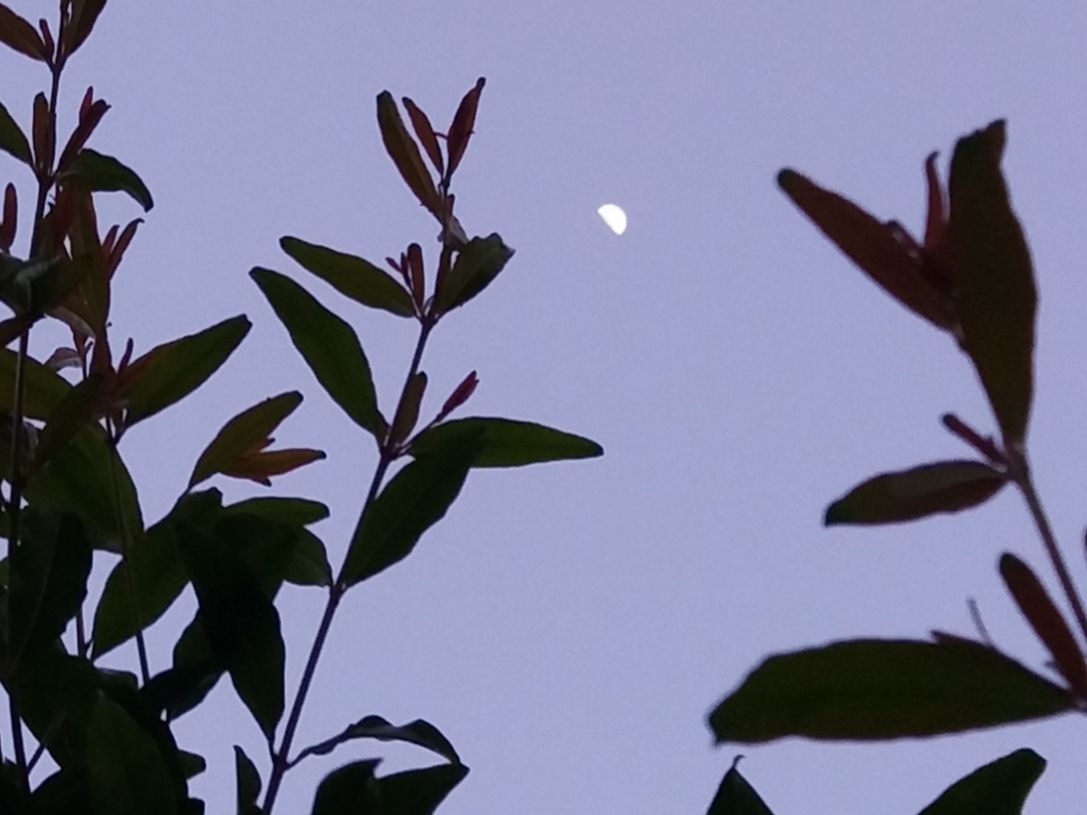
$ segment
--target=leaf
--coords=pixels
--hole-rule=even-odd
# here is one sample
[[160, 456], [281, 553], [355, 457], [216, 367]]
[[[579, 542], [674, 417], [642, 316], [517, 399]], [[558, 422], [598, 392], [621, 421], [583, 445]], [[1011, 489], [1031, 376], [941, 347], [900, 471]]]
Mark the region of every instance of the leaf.
[[863, 482], [827, 508], [824, 521], [827, 526], [842, 524], [878, 524], [908, 521], [939, 513], [955, 512], [981, 504], [997, 493], [1007, 483], [1008, 475], [980, 461], [950, 460], [927, 464], [900, 471], [881, 474]]
[[1022, 228], [1011, 207], [1000, 164], [1005, 132], [1002, 120], [959, 140], [952, 158], [949, 185], [950, 206], [948, 241], [953, 271], [961, 292], [959, 305], [967, 352], [973, 360], [1008, 446], [1021, 447], [1026, 435], [1033, 392], [1033, 361], [1037, 296], [1030, 254]]
[[474, 298], [494, 280], [514, 254], [514, 250], [505, 245], [497, 232], [485, 238], [473, 237], [458, 254], [452, 268], [443, 280], [435, 297], [434, 311], [439, 314], [444, 314]]
[[152, 812], [158, 815], [170, 815], [177, 812], [173, 787], [163, 758], [152, 737], [135, 722], [118, 704], [103, 696], [98, 700], [88, 732], [88, 749], [90, 794], [93, 811], [113, 815], [145, 815]]
[[294, 526], [308, 526], [328, 518], [330, 513], [328, 507], [320, 502], [306, 499], [275, 496], [262, 496], [248, 499], [226, 506], [223, 511], [227, 514], [248, 514]]
[[105, 155], [84, 147], [75, 157], [67, 168], [60, 176], [59, 181], [93, 192], [125, 192], [143, 208], [145, 212], [153, 208], [154, 203], [151, 194], [144, 183], [135, 172], [112, 156]]
[[33, 166], [33, 160], [28, 140], [16, 122], [4, 106], [0, 103], [0, 149], [9, 154], [16, 159], [31, 167]]
[[375, 768], [380, 764], [380, 760], [371, 759], [352, 763], [339, 768], [326, 775], [317, 788], [311, 815], [343, 815], [351, 812], [369, 815], [382, 812], [377, 794], [377, 780], [374, 775]]
[[370, 367], [356, 335], [347, 323], [325, 308], [303, 288], [289, 278], [276, 272], [258, 267], [249, 272], [290, 334], [292, 341], [324, 389], [352, 420], [375, 436], [379, 435], [379, 416]]
[[1001, 576], [1019, 608], [1039, 638], [1048, 648], [1056, 666], [1075, 693], [1082, 699], [1087, 699], [1087, 664], [1074, 636], [1067, 623], [1041, 582], [1027, 564], [1012, 554], [1006, 553], [1001, 556], [999, 564]]
[[839, 249], [877, 284], [909, 310], [943, 330], [952, 330], [958, 322], [953, 303], [931, 284], [922, 270], [921, 262], [902, 241], [896, 231], [847, 199], [820, 186], [794, 170], [784, 169], [777, 175], [778, 184], [794, 203]]
[[230, 356], [250, 330], [252, 324], [243, 314], [221, 322], [200, 332], [157, 346], [133, 363], [131, 367], [146, 366], [146, 372], [133, 385], [127, 396], [128, 408], [125, 421], [126, 427], [130, 427], [174, 404], [201, 386]]
[[449, 129], [448, 138], [449, 164], [446, 178], [451, 178], [463, 157], [473, 131], [480, 97], [485, 84], [485, 77], [480, 77], [472, 88], [462, 98]]
[[730, 770], [726, 773], [710, 806], [707, 815], [774, 815], [755, 790], [739, 772], [736, 765], [741, 757], [737, 755]]
[[603, 454], [603, 449], [592, 440], [534, 423], [487, 417], [471, 417], [446, 422], [423, 431], [414, 440], [409, 451], [414, 456], [437, 454], [442, 448], [468, 436], [478, 438], [478, 451], [472, 467], [512, 467], [553, 461], [592, 458]]
[[380, 268], [362, 258], [288, 236], [279, 240], [282, 249], [303, 267], [331, 285], [343, 295], [365, 306], [383, 310], [402, 317], [411, 317], [416, 314], [410, 294], [388, 274]]
[[234, 745], [235, 758], [236, 792], [237, 811], [238, 815], [260, 815], [261, 811], [257, 804], [257, 800], [261, 790], [261, 779], [255, 766], [240, 746]]
[[168, 721], [174, 721], [201, 703], [216, 685], [225, 670], [207, 638], [199, 611], [180, 636], [173, 650], [173, 665], [155, 676], [140, 690], [148, 705], [161, 713], [165, 713]]
[[[26, 357], [25, 362], [26, 389], [24, 410], [27, 418], [42, 421], [46, 420], [56, 407], [67, 395], [72, 387], [67, 381], [32, 358]], [[13, 350], [0, 348], [0, 405], [9, 406], [13, 403], [15, 388], [15, 375], [18, 356]]]
[[433, 180], [422, 159], [417, 145], [408, 133], [392, 96], [387, 90], [377, 96], [377, 118], [384, 145], [404, 181], [423, 206], [440, 219], [442, 215], [442, 202]]
[[1020, 815], [1027, 796], [1046, 766], [1046, 760], [1033, 751], [1024, 747], [981, 767], [958, 781], [950, 787], [920, 813], [920, 815], [974, 815], [979, 812], [988, 815]]
[[326, 458], [326, 454], [322, 451], [308, 448], [290, 448], [273, 451], [256, 451], [244, 454], [231, 465], [223, 470], [223, 475], [253, 481], [267, 486], [271, 486], [271, 477], [291, 472], [304, 466]]
[[292, 528], [295, 539], [289, 560], [282, 574], [284, 580], [299, 585], [332, 585], [331, 569], [323, 542], [315, 535], [304, 527], [328, 517], [328, 508], [319, 502], [296, 498], [261, 497], [246, 500], [224, 508], [224, 518], [249, 515]]
[[377, 782], [381, 815], [432, 815], [457, 784], [465, 778], [469, 771], [464, 764], [445, 764], [431, 767], [397, 773], [379, 778]]
[[83, 427], [94, 421], [102, 404], [106, 384], [103, 375], [92, 374], [69, 391], [64, 400], [52, 411], [46, 424], [39, 436], [34, 456], [34, 467], [41, 467], [60, 449], [67, 445]]
[[[80, 607], [86, 595], [92, 557], [90, 543], [79, 520], [73, 516], [31, 511], [25, 517], [24, 538], [11, 557], [10, 598], [11, 659], [17, 663], [21, 656], [53, 643], [61, 634]], [[14, 663], [7, 668], [15, 670]]]
[[362, 738], [372, 738], [384, 741], [401, 741], [423, 747], [456, 764], [460, 764], [460, 759], [453, 746], [448, 740], [435, 726], [423, 719], [417, 719], [400, 726], [393, 725], [381, 716], [368, 715], [346, 728], [339, 734], [307, 748], [300, 752], [294, 763], [301, 761], [305, 757], [311, 755], [326, 755], [345, 742]]
[[229, 467], [240, 457], [257, 446], [271, 434], [302, 402], [302, 395], [295, 390], [265, 400], [245, 410], [228, 421], [201, 454], [195, 466], [188, 485], [189, 489]]
[[478, 439], [472, 437], [462, 440], [460, 444], [443, 449], [442, 454], [417, 458], [398, 472], [364, 513], [352, 539], [342, 573], [341, 582], [348, 587], [375, 575], [406, 557], [427, 529], [443, 517], [463, 486], [477, 450]]
[[195, 527], [185, 524], [179, 530], [182, 552], [197, 596], [203, 629], [217, 656], [226, 667], [237, 692], [267, 738], [271, 739], [284, 709], [284, 670], [285, 652], [278, 613], [252, 574], [247, 570], [237, 554]]
[[105, 6], [106, 0], [72, 0], [72, 15], [70, 24], [64, 31], [64, 53], [69, 56], [75, 53], [91, 33], [99, 15]]
[[718, 742], [760, 743], [792, 735], [824, 740], [880, 740], [938, 735], [1012, 723], [1059, 714], [1074, 709], [1075, 701], [1068, 692], [993, 649], [966, 642], [931, 642], [904, 640], [855, 640], [769, 657], [712, 711], [708, 720]]
[[14, 50], [39, 61], [47, 62], [49, 58], [47, 50], [37, 31], [29, 22], [15, 13], [6, 4], [0, 4], [0, 41]]
[[441, 150], [431, 123], [425, 112], [414, 103], [410, 98], [404, 97], [402, 102], [409, 115], [413, 130], [435, 168], [440, 176], [444, 171], [444, 164]]

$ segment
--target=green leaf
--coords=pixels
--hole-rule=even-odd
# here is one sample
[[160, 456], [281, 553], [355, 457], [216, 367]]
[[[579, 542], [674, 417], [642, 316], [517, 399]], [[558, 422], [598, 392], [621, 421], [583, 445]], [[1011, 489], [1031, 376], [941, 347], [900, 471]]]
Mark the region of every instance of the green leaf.
[[249, 515], [290, 528], [293, 539], [289, 556], [281, 576], [285, 581], [299, 585], [331, 585], [332, 577], [324, 543], [315, 535], [304, 527], [328, 517], [329, 511], [324, 504], [299, 498], [259, 497], [233, 504], [224, 509], [224, 517]]
[[252, 324], [243, 314], [221, 322], [200, 332], [157, 346], [132, 365], [146, 365], [147, 369], [128, 393], [128, 409], [126, 415], [126, 427], [130, 427], [179, 401], [202, 385], [230, 356], [250, 330]]
[[285, 653], [278, 612], [257, 581], [235, 552], [197, 527], [184, 524], [179, 531], [182, 551], [198, 600], [203, 629], [217, 656], [227, 668], [237, 693], [267, 737], [271, 738], [284, 708], [284, 669]]
[[224, 507], [224, 511], [227, 515], [236, 514], [248, 514], [294, 526], [308, 526], [330, 517], [329, 509], [324, 503], [308, 499], [276, 496], [260, 496], [241, 501]]
[[309, 755], [326, 755], [342, 744], [353, 739], [370, 738], [386, 741], [397, 741], [415, 744], [431, 751], [454, 763], [460, 763], [460, 759], [451, 743], [434, 725], [420, 718], [400, 726], [393, 725], [381, 716], [369, 715], [346, 727], [340, 734], [302, 750], [295, 762]]
[[401, 469], [364, 513], [350, 544], [342, 575], [343, 585], [350, 586], [374, 576], [407, 556], [427, 529], [443, 517], [463, 486], [478, 449], [478, 440], [471, 436], [457, 445], [443, 448], [442, 454], [418, 458]]
[[225, 514], [216, 522], [215, 533], [225, 546], [236, 552], [249, 569], [268, 598], [272, 601], [285, 580], [301, 585], [327, 585], [331, 583], [330, 571], [323, 543], [305, 528], [248, 514]]
[[410, 295], [393, 277], [377, 266], [359, 257], [289, 236], [281, 238], [280, 245], [286, 253], [306, 269], [331, 285], [345, 296], [365, 306], [383, 310], [402, 317], [412, 317], [415, 313], [413, 302]]
[[136, 201], [147, 212], [153, 207], [153, 199], [147, 187], [136, 173], [113, 157], [99, 153], [89, 148], [83, 148], [75, 157], [69, 166], [61, 175], [60, 181], [94, 192], [124, 192]]
[[[25, 414], [27, 418], [44, 421], [67, 395], [72, 387], [65, 379], [28, 356], [25, 361], [24, 373], [26, 377]], [[0, 350], [0, 405], [7, 406], [13, 405], [15, 376], [18, 355], [10, 349], [4, 348]]]
[[198, 610], [193, 619], [181, 634], [173, 650], [173, 663], [170, 668], [154, 676], [141, 691], [149, 706], [166, 715], [168, 721], [175, 720], [201, 703], [215, 686], [225, 671], [222, 661], [216, 654], [206, 634], [201, 615]]
[[841, 524], [878, 524], [908, 521], [939, 513], [955, 512], [981, 504], [996, 494], [1008, 481], [1007, 474], [980, 461], [951, 460], [922, 465], [905, 470], [881, 474], [863, 482], [827, 508], [824, 521], [827, 526]]
[[855, 640], [769, 657], [713, 710], [708, 720], [718, 742], [758, 743], [794, 735], [826, 740], [879, 740], [937, 735], [995, 726], [1055, 715], [1074, 709], [1076, 703], [1069, 692], [991, 648], [967, 641]]
[[511, 467], [553, 461], [590, 458], [602, 455], [604, 450], [592, 440], [534, 423], [498, 418], [472, 417], [445, 422], [425, 430], [415, 438], [409, 451], [414, 456], [436, 454], [444, 447], [468, 436], [479, 438], [479, 449], [473, 467]]
[[457, 784], [465, 778], [469, 771], [464, 764], [447, 764], [402, 772], [382, 777], [377, 780], [379, 798], [381, 805], [379, 811], [382, 815], [432, 815]]
[[1020, 447], [1026, 436], [1033, 391], [1033, 360], [1037, 295], [1030, 254], [1022, 228], [1012, 209], [1000, 165], [1005, 137], [1004, 121], [998, 121], [958, 141], [952, 158], [949, 183], [950, 210], [948, 228], [948, 240], [951, 263], [960, 290], [959, 305], [967, 352], [974, 362], [1008, 446]]
[[291, 391], [265, 400], [245, 410], [228, 421], [201, 454], [195, 466], [189, 482], [189, 488], [228, 468], [241, 456], [257, 447], [301, 404], [303, 397], [298, 391]]
[[1047, 762], [1033, 750], [1023, 748], [983, 766], [956, 782], [920, 813], [920, 815], [974, 815], [979, 812], [988, 815], [1020, 815], [1027, 796], [1045, 768]]
[[23, 540], [12, 555], [9, 579], [11, 588], [10, 607], [11, 655], [14, 660], [54, 642], [77, 612], [86, 595], [92, 557], [91, 546], [80, 521], [74, 516], [31, 511], [25, 515]]
[[5, 5], [0, 3], [0, 42], [16, 51], [39, 61], [45, 62], [49, 60], [49, 55], [42, 40], [37, 31], [28, 21], [18, 15]]
[[442, 282], [436, 295], [434, 307], [436, 313], [444, 314], [474, 298], [494, 280], [514, 254], [514, 250], [505, 245], [497, 232], [485, 238], [473, 237], [458, 254], [452, 268]]
[[6, 108], [0, 103], [0, 149], [27, 165], [33, 167], [32, 155], [27, 138]]
[[375, 436], [379, 435], [379, 416], [370, 367], [356, 335], [349, 325], [323, 306], [303, 288], [286, 276], [267, 269], [255, 268], [249, 272], [290, 334], [293, 343], [305, 360], [324, 389], [352, 420]]
[[66, 445], [73, 439], [80, 429], [94, 421], [105, 390], [105, 378], [97, 374], [93, 374], [74, 386], [50, 414], [47, 422], [39, 436], [34, 458], [34, 466], [39, 467], [49, 460], [53, 454]]
[[255, 766], [240, 746], [234, 745], [235, 762], [237, 815], [260, 815], [261, 811], [257, 804], [257, 800], [261, 790], [261, 779]]
[[737, 756], [730, 769], [725, 775], [709, 808], [707, 815], [774, 815], [755, 790], [739, 772], [737, 766], [741, 756]]
[[99, 698], [88, 731], [88, 761], [92, 811], [101, 815], [139, 815], [170, 815], [177, 812], [173, 787], [165, 762], [153, 738], [117, 704], [105, 696]]
[[326, 775], [317, 788], [311, 815], [343, 815], [347, 813], [364, 813], [368, 815], [382, 812], [377, 791], [377, 780], [374, 775], [375, 768], [380, 764], [380, 760], [371, 759], [352, 763], [339, 768]]

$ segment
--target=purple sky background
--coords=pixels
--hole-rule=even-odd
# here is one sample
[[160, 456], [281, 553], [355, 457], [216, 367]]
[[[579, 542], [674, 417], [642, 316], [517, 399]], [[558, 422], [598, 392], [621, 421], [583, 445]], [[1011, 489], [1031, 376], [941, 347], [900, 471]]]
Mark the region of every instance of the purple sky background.
[[[383, 88], [415, 99], [441, 128], [478, 75], [487, 76], [475, 139], [458, 175], [458, 212], [469, 233], [500, 232], [518, 254], [491, 289], [436, 330], [424, 368], [431, 378], [430, 412], [472, 368], [482, 383], [464, 413], [530, 419], [594, 437], [607, 451], [599, 461], [473, 473], [460, 500], [407, 561], [352, 592], [337, 617], [296, 744], [315, 743], [369, 712], [400, 722], [421, 716], [441, 727], [473, 770], [441, 813], [703, 813], [733, 755], [775, 812], [917, 812], [958, 776], [1023, 745], [1050, 760], [1026, 812], [1054, 812], [1083, 795], [1082, 758], [1087, 730], [1075, 716], [986, 733], [878, 746], [787, 741], [712, 749], [704, 713], [767, 654], [852, 636], [924, 637], [932, 627], [971, 634], [965, 599], [974, 596], [997, 643], [1037, 668], [1045, 658], [1006, 596], [994, 566], [1000, 551], [1017, 551], [1053, 586], [1021, 499], [1009, 489], [978, 511], [895, 528], [827, 531], [819, 525], [825, 505], [870, 473], [969, 452], [938, 425], [948, 409], [987, 431], [993, 424], [971, 369], [953, 344], [871, 286], [795, 211], [773, 182], [781, 166], [793, 166], [888, 218], [921, 230], [924, 156], [938, 148], [945, 164], [955, 138], [1000, 116], [1010, 120], [1005, 170], [1034, 253], [1041, 297], [1032, 446], [1037, 482], [1081, 586], [1087, 583], [1080, 541], [1087, 513], [1083, 499], [1082, 216], [1086, 204], [1087, 10], [1068, 1], [1039, 12], [1019, 3], [618, 3], [319, 3], [191, 0], [182, 4], [112, 2], [64, 79], [65, 112], [72, 115], [87, 84], [113, 105], [91, 144], [136, 168], [157, 199], [121, 269], [113, 312], [115, 337], [134, 336], [138, 352], [244, 311], [256, 325], [241, 349], [201, 392], [127, 436], [121, 449], [137, 481], [147, 524], [163, 516], [183, 489], [196, 456], [226, 419], [262, 398], [297, 387], [307, 400], [276, 436], [282, 444], [324, 448], [330, 459], [277, 481], [272, 493], [320, 498], [334, 513], [318, 530], [338, 566], [375, 460], [372, 445], [321, 391], [246, 272], [256, 264], [287, 271], [357, 328], [386, 407], [395, 398], [414, 340], [409, 323], [359, 308], [293, 265], [276, 243], [286, 233], [379, 260], [418, 239], [435, 259], [434, 224], [406, 190], [380, 145], [373, 99]], [[177, 723], [182, 746], [205, 754], [210, 767], [194, 784], [216, 813], [233, 806], [233, 744], [242, 743], [267, 778], [261, 736], [225, 679], [204, 707]], [[389, 771], [431, 761], [416, 749], [359, 742], [290, 773], [276, 812], [307, 812], [318, 779], [349, 760], [387, 754]], [[292, 694], [324, 599], [318, 590], [288, 587], [281, 595]], [[3, 102], [25, 124], [45, 70], [10, 52], [1, 61]], [[151, 661], [161, 670], [194, 602], [190, 593], [150, 634]], [[594, 213], [607, 200], [625, 207], [631, 227], [616, 238]], [[105, 224], [136, 216], [132, 202], [115, 196], [101, 205]], [[26, 169], [0, 155], [0, 182], [13, 178], [30, 201]], [[241, 483], [216, 481], [232, 501], [261, 491]], [[131, 644], [111, 653], [106, 664], [134, 665]], [[10, 2], [28, 17], [56, 4]], [[58, 332], [35, 343], [43, 358]]]

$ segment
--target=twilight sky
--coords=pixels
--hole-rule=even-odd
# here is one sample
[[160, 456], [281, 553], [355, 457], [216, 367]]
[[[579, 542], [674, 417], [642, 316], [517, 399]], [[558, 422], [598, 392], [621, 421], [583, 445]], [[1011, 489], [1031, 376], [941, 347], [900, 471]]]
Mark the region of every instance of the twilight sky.
[[[415, 99], [441, 128], [478, 75], [487, 77], [475, 138], [458, 176], [458, 212], [469, 233], [500, 232], [518, 254], [488, 292], [440, 325], [425, 363], [436, 404], [472, 368], [482, 383], [464, 413], [536, 420], [593, 437], [607, 450], [599, 461], [473, 473], [460, 500], [408, 560], [353, 592], [341, 607], [296, 744], [311, 744], [370, 712], [398, 722], [424, 716], [445, 731], [472, 770], [441, 813], [702, 813], [735, 753], [745, 753], [744, 772], [776, 812], [917, 812], [960, 774], [1023, 745], [1050, 760], [1026, 812], [1051, 812], [1081, 793], [1087, 728], [1073, 717], [979, 734], [877, 746], [786, 742], [713, 750], [703, 715], [766, 654], [851, 636], [924, 637], [931, 628], [972, 633], [965, 598], [974, 596], [997, 643], [1037, 667], [1045, 659], [1005, 594], [994, 565], [1001, 550], [1017, 551], [1052, 585], [1021, 499], [1009, 489], [974, 513], [881, 530], [822, 530], [823, 507], [869, 473], [968, 453], [937, 421], [949, 409], [987, 430], [993, 426], [969, 365], [948, 340], [883, 296], [797, 213], [773, 183], [786, 164], [919, 232], [923, 213], [923, 157], [939, 148], [943, 169], [955, 138], [1000, 116], [1010, 120], [1005, 172], [1033, 249], [1041, 299], [1032, 446], [1037, 482], [1082, 586], [1083, 497], [1081, 215], [1086, 209], [1087, 12], [1080, 3], [1052, 2], [1043, 13], [1021, 3], [719, 2], [442, 3], [260, 2], [112, 3], [66, 75], [64, 97], [71, 113], [88, 83], [113, 106], [91, 143], [139, 171], [158, 202], [125, 259], [115, 296], [114, 335], [134, 335], [138, 351], [244, 311], [256, 325], [241, 349], [199, 394], [131, 433], [122, 445], [150, 524], [173, 505], [201, 449], [226, 419], [264, 397], [298, 387], [307, 400], [276, 436], [284, 444], [325, 448], [330, 459], [277, 482], [273, 492], [320, 498], [334, 513], [319, 529], [337, 566], [373, 467], [373, 446], [320, 390], [246, 272], [256, 264], [289, 272], [358, 330], [386, 406], [395, 398], [414, 339], [406, 321], [358, 308], [294, 266], [276, 244], [286, 233], [379, 260], [416, 239], [433, 252], [435, 226], [404, 187], [380, 145], [373, 99], [383, 88]], [[198, 785], [215, 813], [233, 801], [233, 743], [242, 743], [267, 777], [260, 735], [225, 680], [206, 707], [178, 723], [179, 740], [209, 759]], [[349, 760], [387, 754], [389, 770], [431, 761], [415, 749], [359, 742], [290, 773], [276, 811], [307, 812], [318, 778]], [[320, 592], [289, 587], [281, 594], [292, 693], [323, 601]], [[46, 72], [26, 58], [3, 54], [3, 100], [24, 122]], [[151, 634], [151, 659], [160, 669], [194, 605], [190, 593]], [[611, 235], [594, 212], [606, 200], [625, 206], [631, 223], [624, 237]], [[0, 177], [30, 189], [26, 171], [0, 155]], [[135, 206], [116, 196], [102, 221], [134, 218]], [[216, 480], [232, 500], [261, 490]], [[129, 645], [109, 656], [116, 665], [135, 659]], [[47, 3], [10, 2], [28, 17]]]

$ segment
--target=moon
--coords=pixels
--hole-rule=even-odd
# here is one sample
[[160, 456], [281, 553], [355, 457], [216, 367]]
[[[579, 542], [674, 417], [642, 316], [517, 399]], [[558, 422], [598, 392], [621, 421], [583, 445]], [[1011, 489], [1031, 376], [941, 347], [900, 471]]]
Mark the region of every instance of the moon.
[[622, 235], [626, 230], [628, 221], [627, 216], [623, 209], [615, 204], [607, 203], [598, 208], [597, 213], [608, 227], [617, 235]]

